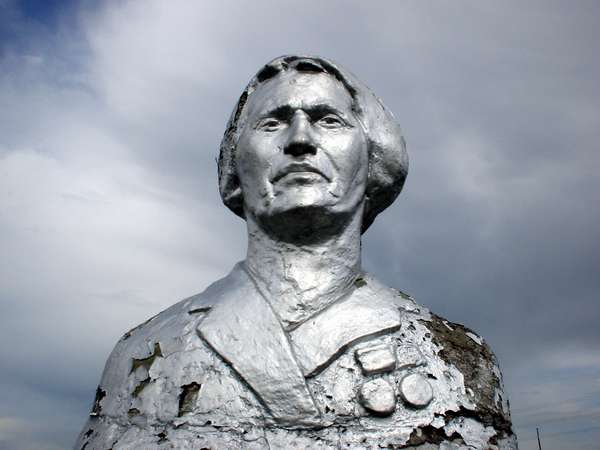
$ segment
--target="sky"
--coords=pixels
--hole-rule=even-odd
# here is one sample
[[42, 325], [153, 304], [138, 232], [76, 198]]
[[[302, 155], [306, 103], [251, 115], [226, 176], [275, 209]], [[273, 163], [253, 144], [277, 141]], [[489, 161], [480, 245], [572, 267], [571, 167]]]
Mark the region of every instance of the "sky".
[[245, 223], [222, 206], [218, 192], [215, 159], [227, 119], [246, 82], [268, 60], [287, 53], [324, 55], [350, 69], [378, 95], [395, 114], [406, 137], [411, 166], [405, 188], [395, 204], [378, 217], [363, 239], [363, 266], [387, 284], [404, 290], [436, 313], [475, 330], [486, 338], [500, 361], [521, 450], [537, 449], [536, 427], [540, 428], [543, 450], [597, 450], [600, 439], [600, 224], [600, 61], [600, 3], [593, 1], [285, 1], [0, 1], [0, 394], [0, 450], [53, 450], [70, 448], [86, 419], [107, 356], [122, 333], [226, 274], [246, 253]]

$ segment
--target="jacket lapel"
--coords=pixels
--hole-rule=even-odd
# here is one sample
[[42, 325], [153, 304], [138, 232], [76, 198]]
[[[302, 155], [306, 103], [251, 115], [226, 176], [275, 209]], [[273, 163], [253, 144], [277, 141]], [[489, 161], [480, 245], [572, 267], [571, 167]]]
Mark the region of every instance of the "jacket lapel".
[[304, 425], [316, 425], [319, 421], [319, 412], [307, 387], [305, 379], [296, 360], [289, 341], [280, 323], [272, 309], [259, 293], [240, 262], [223, 282], [211, 309], [197, 327], [198, 334], [240, 375], [262, 401], [276, 421], [282, 424]]
[[400, 328], [401, 320], [400, 311], [408, 302], [391, 290], [387, 288], [371, 277], [364, 276], [361, 280], [361, 287], [356, 288], [348, 297], [333, 304], [301, 325], [290, 333], [292, 347], [303, 373], [307, 377], [316, 375], [325, 368], [351, 345], [359, 340], [394, 331]]

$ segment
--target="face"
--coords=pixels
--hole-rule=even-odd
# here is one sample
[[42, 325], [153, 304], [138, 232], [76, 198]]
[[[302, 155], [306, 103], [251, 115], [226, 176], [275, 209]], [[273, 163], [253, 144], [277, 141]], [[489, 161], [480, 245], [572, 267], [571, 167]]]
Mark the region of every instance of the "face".
[[236, 158], [238, 175], [242, 190], [245, 211], [260, 219], [266, 219], [283, 214], [309, 211], [327, 216], [352, 213], [363, 203], [368, 172], [368, 160], [366, 139], [362, 128], [352, 110], [352, 98], [342, 84], [330, 76], [322, 73], [312, 74], [289, 71], [261, 84], [249, 98], [243, 131], [238, 142]]

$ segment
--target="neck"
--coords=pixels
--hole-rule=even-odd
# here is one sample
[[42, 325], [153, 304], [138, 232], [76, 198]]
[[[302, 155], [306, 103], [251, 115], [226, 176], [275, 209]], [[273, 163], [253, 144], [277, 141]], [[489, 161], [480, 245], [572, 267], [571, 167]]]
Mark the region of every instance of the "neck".
[[247, 214], [248, 240], [248, 251], [246, 261], [246, 267], [261, 292], [270, 303], [286, 329], [292, 329], [329, 305], [350, 291], [354, 282], [361, 271], [361, 237], [362, 207], [356, 213], [341, 231], [316, 243], [296, 243], [282, 240], [264, 231], [251, 216]]

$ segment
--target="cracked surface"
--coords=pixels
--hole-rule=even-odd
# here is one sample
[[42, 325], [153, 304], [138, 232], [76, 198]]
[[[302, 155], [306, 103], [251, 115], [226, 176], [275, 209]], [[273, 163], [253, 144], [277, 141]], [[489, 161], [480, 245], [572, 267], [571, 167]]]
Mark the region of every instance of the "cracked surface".
[[[516, 441], [510, 427], [510, 418], [497, 362], [485, 342], [479, 343], [467, 334], [473, 332], [459, 325], [448, 322], [430, 313], [404, 294], [384, 287], [366, 274], [360, 287], [361, 297], [378, 296], [378, 301], [396, 305], [396, 313], [400, 312], [400, 327], [350, 343], [320, 373], [306, 378], [306, 385], [319, 412], [319, 423], [311, 425], [280, 424], [276, 421], [260, 395], [249, 386], [234, 368], [200, 337], [196, 329], [211, 311], [213, 305], [224, 300], [224, 296], [239, 294], [238, 287], [227, 289], [227, 278], [204, 293], [178, 303], [123, 337], [117, 344], [107, 363], [90, 417], [77, 442], [75, 449], [196, 449], [200, 448], [287, 449], [315, 448], [324, 449], [406, 448], [485, 449], [516, 449]], [[398, 397], [395, 406], [386, 417], [376, 415], [361, 405], [360, 386], [372, 380], [392, 388]], [[400, 380], [411, 374], [417, 374], [431, 386], [433, 398], [424, 408], [415, 408], [400, 398]], [[367, 354], [373, 349], [385, 348], [394, 353], [397, 365], [384, 372], [365, 375], [355, 356]]]
[[76, 449], [367, 449], [371, 448], [516, 449], [497, 361], [481, 337], [472, 331], [439, 318], [416, 304], [410, 296], [385, 286], [361, 270], [361, 236], [381, 211], [392, 203], [402, 188], [408, 169], [406, 146], [397, 122], [380, 100], [348, 71], [323, 58], [288, 55], [273, 60], [252, 79], [238, 103], [228, 124], [219, 155], [219, 187], [224, 203], [247, 221], [248, 255], [227, 277], [211, 285], [205, 292], [177, 304], [125, 334], [117, 344], [106, 365], [88, 423], [77, 441]]

